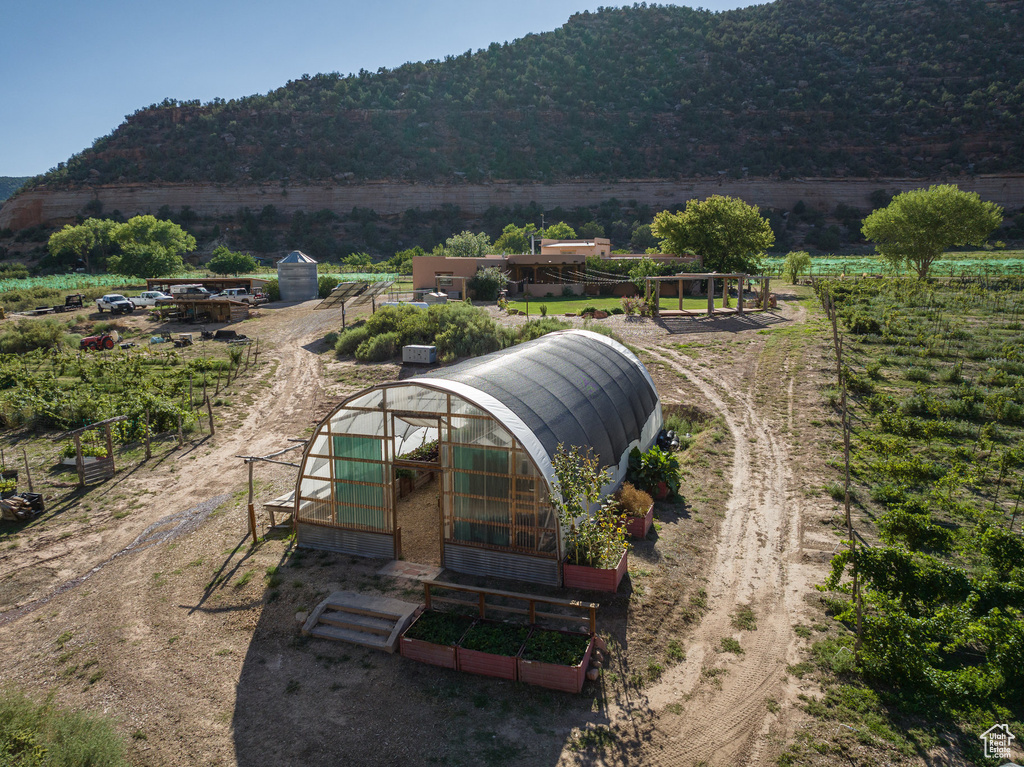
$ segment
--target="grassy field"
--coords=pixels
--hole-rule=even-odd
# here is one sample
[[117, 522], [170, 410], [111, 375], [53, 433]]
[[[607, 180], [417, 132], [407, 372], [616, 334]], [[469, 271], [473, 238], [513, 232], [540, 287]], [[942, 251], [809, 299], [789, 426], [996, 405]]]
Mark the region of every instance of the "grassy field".
[[[948, 252], [932, 266], [931, 273], [935, 277], [952, 276], [978, 276], [1011, 274], [1024, 276], [1024, 250], [984, 251]], [[809, 276], [872, 275], [913, 276], [912, 270], [904, 270], [894, 275], [884, 260], [875, 255], [827, 255], [813, 257]], [[773, 255], [765, 258], [763, 273], [771, 275], [781, 275], [785, 257]]]

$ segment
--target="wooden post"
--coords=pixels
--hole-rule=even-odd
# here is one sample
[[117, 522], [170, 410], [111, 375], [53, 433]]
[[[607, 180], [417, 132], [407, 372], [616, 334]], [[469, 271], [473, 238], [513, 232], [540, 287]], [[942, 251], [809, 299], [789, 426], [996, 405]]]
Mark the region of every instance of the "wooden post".
[[113, 451], [111, 427], [109, 423], [105, 427], [105, 432], [107, 448], [107, 458], [111, 463], [111, 467], [113, 470], [113, 459], [114, 461]]
[[248, 468], [248, 516], [250, 531], [252, 535], [254, 545], [258, 542], [258, 538], [253, 499], [254, 501], [253, 472], [253, 460], [247, 460]]
[[183, 428], [182, 417], [180, 413], [179, 413], [177, 421], [178, 427], [178, 447], [182, 448], [184, 444], [183, 435]]
[[767, 277], [765, 277], [762, 284], [763, 297], [763, 301], [762, 308], [767, 311], [769, 307], [770, 279]]
[[711, 277], [708, 278], [707, 297], [707, 316], [712, 316], [714, 312], [714, 279]]
[[424, 583], [424, 598], [425, 606], [427, 610], [431, 609], [431, 588], [429, 583]]
[[245, 368], [247, 372], [250, 364], [251, 348], [251, 344], [246, 344], [246, 359]]
[[678, 282], [678, 307], [679, 311], [683, 311], [683, 281], [681, 278]]
[[29, 489], [29, 492], [34, 492], [33, 484], [26, 450], [23, 447], [23, 456], [26, 475], [27, 480]]
[[214, 418], [212, 411], [212, 406], [208, 397], [206, 403], [209, 419], [210, 431], [210, 435], [213, 436], [215, 435], [215, 431]]
[[739, 277], [737, 281], [738, 291], [737, 309], [737, 313], [741, 315], [743, 314], [743, 303], [744, 281], [744, 277]]
[[74, 441], [76, 449], [76, 467], [79, 479], [79, 487], [85, 487], [84, 462], [82, 452], [80, 436], [79, 434], [74, 434]]
[[148, 408], [145, 412], [145, 437], [146, 459], [150, 459], [152, 456], [151, 450], [150, 427], [150, 416]]

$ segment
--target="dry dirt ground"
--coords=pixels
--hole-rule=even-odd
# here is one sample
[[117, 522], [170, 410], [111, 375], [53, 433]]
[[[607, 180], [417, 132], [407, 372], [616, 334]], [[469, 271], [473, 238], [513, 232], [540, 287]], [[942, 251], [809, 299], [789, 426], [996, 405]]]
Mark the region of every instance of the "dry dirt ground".
[[[831, 525], [835, 504], [820, 491], [835, 445], [823, 443], [821, 381], [828, 374], [823, 331], [799, 295], [787, 297], [778, 313], [743, 319], [644, 321], [606, 320], [647, 362], [665, 404], [681, 403], [709, 420], [684, 458], [683, 503], [657, 505], [656, 531], [632, 545], [629, 575], [617, 595], [600, 597], [599, 628], [613, 649], [600, 679], [575, 697], [441, 670], [370, 650], [300, 637], [295, 617], [335, 589], [359, 590], [419, 601], [419, 583], [379, 575], [383, 562], [295, 548], [292, 539], [268, 537], [252, 547], [245, 528], [246, 467], [237, 456], [269, 454], [304, 436], [346, 393], [409, 373], [396, 365], [360, 365], [332, 360], [319, 340], [341, 322], [338, 311], [313, 312], [312, 303], [266, 309], [238, 329], [261, 340], [262, 357], [217, 411], [217, 435], [195, 435], [183, 450], [161, 441], [148, 461], [130, 450], [117, 477], [79, 493], [67, 474], [42, 474], [49, 511], [28, 527], [0, 523], [0, 642], [5, 682], [113, 717], [128, 740], [132, 762], [149, 765], [380, 764], [604, 764], [697, 765], [772, 764], [800, 723], [797, 680], [785, 674], [806, 646], [792, 628], [812, 621], [817, 583], [837, 539]], [[290, 490], [294, 468], [263, 464], [255, 468], [258, 502]], [[6, 444], [31, 444], [25, 435], [7, 435]], [[493, 581], [496, 588], [522, 590], [521, 584]], [[430, 485], [420, 494], [431, 504], [437, 491]]]

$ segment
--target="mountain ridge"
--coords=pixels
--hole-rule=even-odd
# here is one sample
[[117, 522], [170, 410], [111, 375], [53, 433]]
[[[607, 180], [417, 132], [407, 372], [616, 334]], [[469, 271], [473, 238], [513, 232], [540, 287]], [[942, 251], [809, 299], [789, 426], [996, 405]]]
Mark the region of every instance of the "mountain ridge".
[[209, 103], [167, 101], [137, 111], [107, 137], [25, 186], [55, 188], [101, 184], [186, 182], [320, 184], [344, 181], [477, 182], [505, 180], [550, 183], [582, 179], [829, 176], [834, 177], [936, 177], [1024, 171], [1024, 40], [1015, 32], [1024, 16], [1024, 0], [886, 0], [778, 0], [770, 4], [718, 13], [671, 6], [643, 5], [573, 15], [561, 28], [436, 61], [411, 63], [374, 73], [306, 75], [266, 94]]

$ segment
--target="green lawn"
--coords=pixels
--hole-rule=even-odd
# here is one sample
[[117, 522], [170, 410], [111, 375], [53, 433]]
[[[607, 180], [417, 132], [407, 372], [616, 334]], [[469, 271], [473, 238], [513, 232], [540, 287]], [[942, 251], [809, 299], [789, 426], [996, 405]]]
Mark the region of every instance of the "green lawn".
[[[560, 297], [531, 298], [528, 303], [523, 299], [509, 300], [509, 307], [524, 311], [529, 310], [530, 315], [540, 314], [542, 304], [546, 307], [549, 315], [579, 314], [583, 309], [590, 307], [605, 311], [622, 306], [621, 298], [600, 296]], [[707, 299], [703, 296], [698, 297], [683, 297], [683, 308], [691, 310], [707, 310]], [[679, 300], [675, 297], [661, 297], [660, 308], [664, 310], [679, 309]], [[715, 307], [722, 308], [721, 297], [715, 297]], [[734, 307], [736, 302], [732, 297], [730, 305]]]

